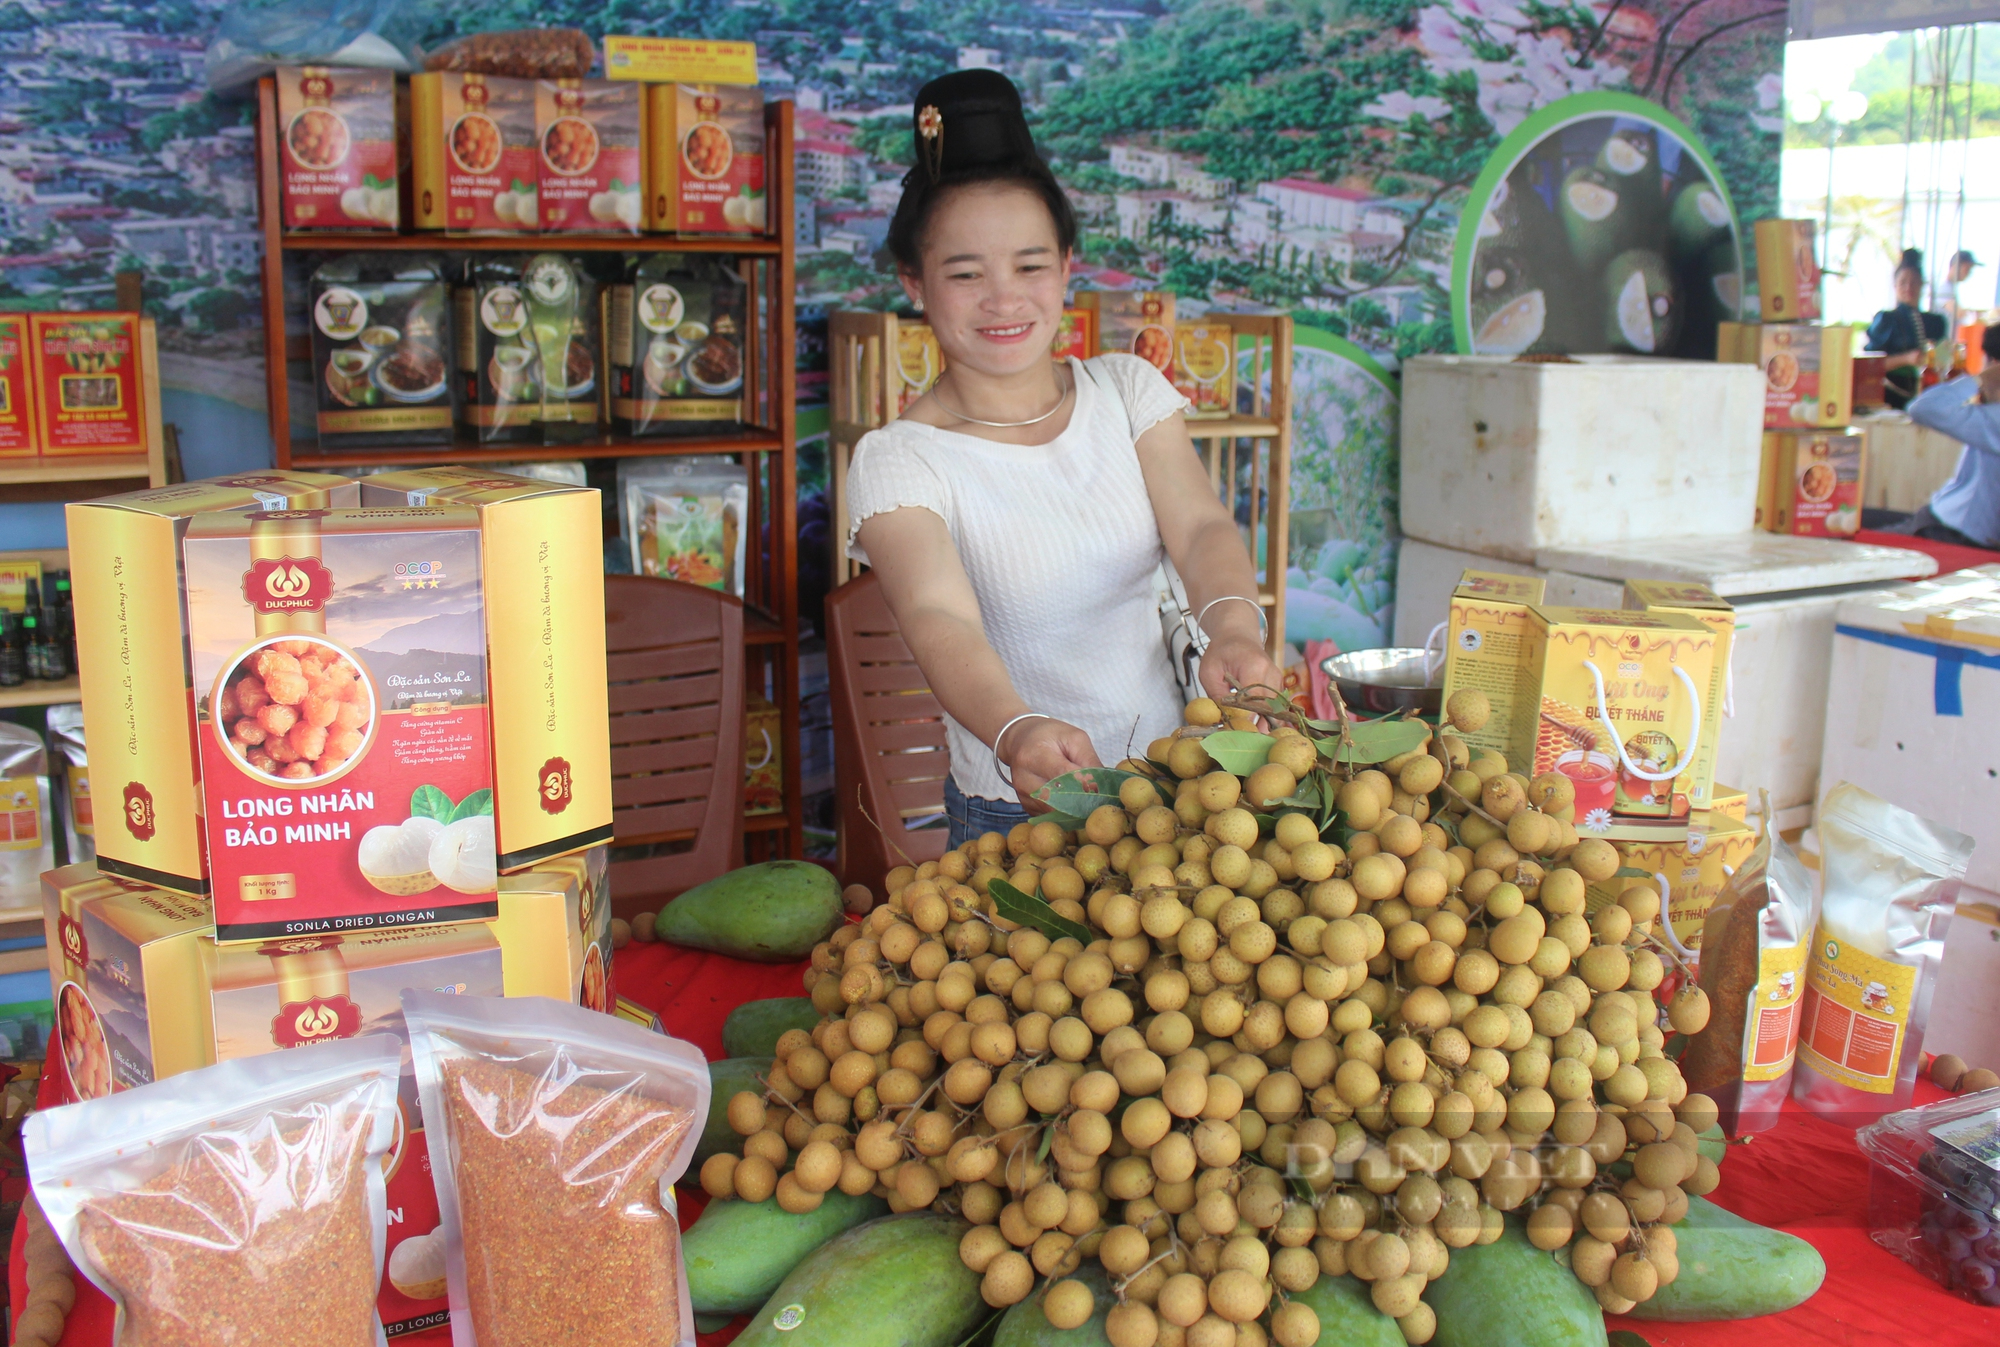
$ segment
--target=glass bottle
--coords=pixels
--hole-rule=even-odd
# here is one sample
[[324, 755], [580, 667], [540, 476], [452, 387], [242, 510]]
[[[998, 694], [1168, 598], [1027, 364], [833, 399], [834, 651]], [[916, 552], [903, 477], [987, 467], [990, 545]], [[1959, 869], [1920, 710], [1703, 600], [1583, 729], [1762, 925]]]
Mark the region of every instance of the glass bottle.
[[10, 610], [0, 608], [0, 687], [20, 686], [26, 679], [26, 649], [23, 643], [19, 616]]

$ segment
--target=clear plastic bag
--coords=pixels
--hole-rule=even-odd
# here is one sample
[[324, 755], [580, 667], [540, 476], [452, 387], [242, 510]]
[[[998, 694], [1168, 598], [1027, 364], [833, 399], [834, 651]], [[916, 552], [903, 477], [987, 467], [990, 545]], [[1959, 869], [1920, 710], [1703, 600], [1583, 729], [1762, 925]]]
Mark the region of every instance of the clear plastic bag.
[[1827, 793], [1817, 815], [1822, 877], [1821, 913], [1808, 964], [1793, 1096], [1809, 1109], [1854, 1128], [1909, 1104], [1947, 931], [1975, 840], [1844, 782]]
[[1891, 1114], [1861, 1129], [1856, 1141], [1874, 1164], [1870, 1187], [1870, 1232], [1873, 1239], [1943, 1285], [1980, 1304], [2000, 1307], [2000, 1088]]
[[623, 483], [625, 527], [635, 574], [670, 578], [740, 596], [744, 592], [745, 524], [748, 507], [748, 472], [746, 467], [677, 463], [655, 474], [628, 477]]
[[436, 47], [426, 54], [424, 69], [527, 79], [580, 79], [587, 76], [595, 60], [595, 50], [587, 34], [576, 28], [532, 28], [468, 34]]
[[58, 758], [62, 769], [62, 786], [59, 795], [69, 864], [95, 860], [94, 819], [81, 703], [66, 703], [50, 707], [47, 716], [51, 753]]
[[0, 910], [40, 906], [40, 875], [54, 866], [49, 760], [41, 735], [24, 726], [0, 720]]
[[605, 1015], [545, 998], [500, 999], [406, 991], [402, 997], [426, 1122], [445, 1244], [454, 1347], [543, 1347], [552, 1342], [589, 1342], [598, 1347], [655, 1347], [695, 1343], [693, 1316], [670, 1185], [687, 1169], [709, 1108], [710, 1086], [706, 1061], [695, 1047]]
[[228, 8], [205, 54], [206, 81], [211, 90], [230, 90], [251, 82], [282, 65], [313, 64], [383, 68], [407, 73], [421, 68], [422, 52], [416, 41], [420, 21], [405, 0], [239, 0]]
[[34, 1113], [24, 1127], [25, 1149], [36, 1199], [76, 1265], [117, 1305], [116, 1347], [158, 1347], [194, 1343], [223, 1347], [278, 1347], [310, 1340], [317, 1347], [381, 1347], [385, 1340], [375, 1307], [387, 1226], [384, 1158], [398, 1139], [396, 1095], [402, 1045], [393, 1035], [370, 1035], [225, 1062], [99, 1099]]

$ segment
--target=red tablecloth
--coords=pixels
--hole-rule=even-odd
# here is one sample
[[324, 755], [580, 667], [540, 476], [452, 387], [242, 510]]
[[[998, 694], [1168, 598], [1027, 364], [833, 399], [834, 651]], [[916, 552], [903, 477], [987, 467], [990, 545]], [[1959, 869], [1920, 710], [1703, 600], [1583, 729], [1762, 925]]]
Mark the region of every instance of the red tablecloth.
[[1854, 536], [1854, 541], [1879, 546], [1896, 547], [1919, 551], [1928, 554], [1937, 561], [1941, 574], [1993, 564], [2000, 561], [2000, 552], [1937, 542], [1908, 535], [1863, 529]]
[[[1655, 1347], [1919, 1347], [1993, 1347], [2000, 1342], [2000, 1310], [1983, 1309], [1952, 1295], [1871, 1242], [1867, 1234], [1868, 1163], [1853, 1143], [1853, 1134], [1789, 1105], [1778, 1128], [1732, 1150], [1722, 1168], [1723, 1182], [1713, 1197], [1721, 1205], [1759, 1223], [1786, 1230], [1815, 1244], [1828, 1264], [1827, 1284], [1809, 1302], [1783, 1315], [1730, 1323], [1668, 1325], [1613, 1318], [1611, 1326], [1636, 1332]], [[762, 997], [799, 995], [802, 965], [758, 965], [659, 944], [620, 950], [614, 967], [618, 992], [659, 1012], [669, 1031], [719, 1058], [721, 1022], [735, 1005]], [[109, 1342], [111, 1306], [89, 1283], [82, 1283], [62, 1347], [102, 1347]], [[25, 1299], [21, 1252], [26, 1224], [17, 1222], [10, 1262], [11, 1302], [18, 1309]], [[412, 1347], [446, 1347], [449, 1332], [437, 1330], [397, 1340]], [[721, 1347], [736, 1335], [733, 1328], [701, 1337], [702, 1347]], [[1919, 1103], [1938, 1097], [1938, 1091], [1920, 1085]], [[1489, 1347], [1534, 1347], [1534, 1344], [1493, 1344]]]

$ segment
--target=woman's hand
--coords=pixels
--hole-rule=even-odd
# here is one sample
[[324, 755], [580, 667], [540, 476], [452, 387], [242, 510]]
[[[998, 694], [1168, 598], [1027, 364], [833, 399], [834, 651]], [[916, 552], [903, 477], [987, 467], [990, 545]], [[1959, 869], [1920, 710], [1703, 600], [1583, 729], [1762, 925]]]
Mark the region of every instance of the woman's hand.
[[1199, 660], [1199, 676], [1204, 689], [1213, 697], [1220, 700], [1239, 690], [1254, 695], [1277, 697], [1283, 696], [1283, 675], [1260, 642], [1233, 635], [1214, 638]]
[[1023, 807], [1031, 813], [1047, 812], [1048, 807], [1033, 799], [1032, 794], [1049, 780], [1078, 769], [1101, 766], [1087, 733], [1074, 725], [1052, 719], [1023, 720], [1007, 729], [995, 747], [998, 758], [1010, 769], [1016, 793]]

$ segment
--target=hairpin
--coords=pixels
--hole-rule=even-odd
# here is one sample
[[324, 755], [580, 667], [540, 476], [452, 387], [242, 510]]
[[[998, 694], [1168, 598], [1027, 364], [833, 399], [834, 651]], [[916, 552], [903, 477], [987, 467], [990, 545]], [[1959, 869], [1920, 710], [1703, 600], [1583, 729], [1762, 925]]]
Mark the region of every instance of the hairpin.
[[941, 176], [944, 126], [942, 112], [934, 105], [927, 105], [918, 113], [919, 153], [925, 164], [929, 176], [935, 181]]

